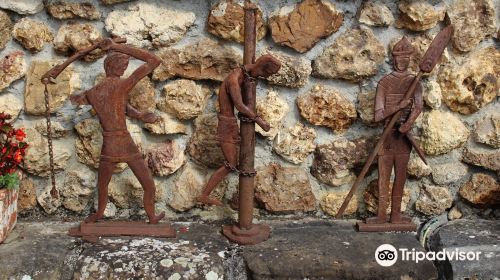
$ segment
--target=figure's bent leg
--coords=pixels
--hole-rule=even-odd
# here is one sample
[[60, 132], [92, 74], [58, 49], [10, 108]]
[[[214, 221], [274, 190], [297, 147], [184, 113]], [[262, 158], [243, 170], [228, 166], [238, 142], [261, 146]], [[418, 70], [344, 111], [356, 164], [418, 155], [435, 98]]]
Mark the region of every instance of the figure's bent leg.
[[86, 223], [90, 223], [95, 222], [103, 218], [108, 199], [108, 185], [111, 179], [116, 163], [101, 160], [99, 164], [98, 175], [98, 180], [97, 184], [98, 190], [98, 203], [97, 212], [91, 215], [87, 218], [85, 220]]
[[402, 197], [407, 176], [407, 165], [411, 154], [400, 154], [395, 157], [395, 178], [392, 193], [391, 221], [391, 223], [411, 223], [411, 218], [406, 216], [402, 215], [401, 210]]
[[[221, 206], [222, 202], [216, 199], [209, 197], [211, 193], [216, 187], [232, 170], [226, 166], [222, 166], [216, 171], [212, 175], [208, 181], [201, 194], [197, 197], [197, 201], [209, 205], [217, 205]], [[236, 167], [237, 163], [237, 148], [236, 144], [232, 143], [220, 143], [225, 158], [228, 164], [232, 167]]]
[[392, 172], [392, 168], [394, 160], [394, 155], [384, 155], [378, 157], [378, 170], [379, 174], [378, 181], [378, 212], [376, 217], [369, 218], [365, 221], [368, 223], [385, 223], [387, 220], [388, 193], [388, 190], [390, 182], [390, 177]]
[[143, 200], [144, 208], [149, 218], [149, 223], [153, 224], [157, 224], [165, 215], [164, 211], [158, 215], [155, 215], [155, 193], [156, 189], [152, 175], [144, 160], [139, 159], [128, 162], [129, 166], [139, 181], [143, 188], [144, 192]]

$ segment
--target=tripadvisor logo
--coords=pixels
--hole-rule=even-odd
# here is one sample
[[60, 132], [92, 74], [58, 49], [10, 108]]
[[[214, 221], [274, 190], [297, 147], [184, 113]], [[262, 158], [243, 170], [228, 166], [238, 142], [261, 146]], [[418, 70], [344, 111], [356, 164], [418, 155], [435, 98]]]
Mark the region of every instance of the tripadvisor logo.
[[418, 251], [414, 248], [410, 250], [406, 248], [402, 248], [396, 249], [392, 244], [383, 244], [378, 247], [375, 252], [375, 259], [378, 264], [382, 266], [387, 267], [394, 265], [397, 261], [399, 256], [400, 261], [411, 261], [417, 263], [424, 260], [435, 261], [453, 260], [460, 261], [475, 261], [479, 260], [479, 257], [482, 252], [476, 251], [459, 251], [458, 249], [450, 250], [445, 249], [436, 252], [432, 251], [426, 252], [422, 251]]

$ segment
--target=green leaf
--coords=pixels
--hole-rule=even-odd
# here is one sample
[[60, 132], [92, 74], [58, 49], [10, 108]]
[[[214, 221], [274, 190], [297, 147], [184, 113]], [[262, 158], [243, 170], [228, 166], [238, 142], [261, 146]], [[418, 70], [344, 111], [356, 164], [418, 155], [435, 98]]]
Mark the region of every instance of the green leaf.
[[16, 172], [12, 174], [6, 174], [2, 176], [0, 176], [0, 188], [14, 189], [18, 189], [19, 187], [19, 178]]

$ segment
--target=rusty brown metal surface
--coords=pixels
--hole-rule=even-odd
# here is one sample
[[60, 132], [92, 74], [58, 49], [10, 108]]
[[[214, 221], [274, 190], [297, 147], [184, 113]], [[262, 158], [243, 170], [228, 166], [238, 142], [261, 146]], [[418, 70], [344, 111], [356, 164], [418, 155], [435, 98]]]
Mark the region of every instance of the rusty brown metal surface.
[[[98, 172], [97, 186], [98, 190], [98, 211], [85, 219], [85, 223], [95, 223], [103, 218], [108, 199], [108, 185], [110, 181], [116, 164], [122, 162], [126, 162], [143, 187], [144, 193], [143, 200], [144, 208], [148, 216], [150, 224], [156, 224], [165, 216], [164, 211], [156, 216], [154, 203], [155, 193], [155, 186], [151, 172], [126, 127], [126, 116], [150, 123], [157, 121], [157, 117], [152, 112], [140, 112], [128, 103], [129, 93], [140, 80], [151, 73], [157, 67], [161, 64], [161, 59], [155, 55], [144, 50], [123, 44], [123, 39], [107, 39], [76, 53], [61, 64], [48, 71], [41, 79], [44, 84], [50, 83], [71, 63], [95, 49], [99, 48], [109, 53], [104, 61], [106, 76], [104, 80], [94, 87], [80, 94], [70, 96], [71, 102], [76, 105], [91, 105], [96, 112], [103, 130], [103, 142]], [[135, 58], [146, 62], [138, 68], [127, 78], [121, 78], [128, 66], [130, 58]], [[132, 232], [137, 224], [131, 223], [126, 226], [115, 230], [115, 232], [122, 229]], [[151, 230], [150, 234], [155, 234], [152, 227], [145, 227]], [[102, 227], [103, 232], [111, 228]]]
[[391, 223], [408, 223], [411, 219], [402, 215], [400, 209], [404, 184], [406, 180], [406, 170], [411, 150], [414, 146], [418, 154], [425, 161], [423, 153], [409, 133], [412, 125], [422, 110], [422, 89], [420, 83], [421, 78], [424, 72], [430, 72], [437, 63], [449, 41], [453, 30], [453, 26], [448, 26], [438, 33], [424, 56], [424, 61], [419, 65], [423, 67], [416, 76], [411, 75], [407, 70], [411, 55], [413, 51], [410, 43], [404, 38], [394, 46], [393, 53], [395, 71], [381, 79], [377, 87], [375, 111], [375, 121], [385, 120], [385, 125], [383, 133], [352, 186], [335, 218], [341, 218], [348, 204], [367, 172], [375, 157], [379, 155], [379, 205], [377, 217], [367, 220], [367, 224], [373, 223], [378, 224], [386, 223], [385, 211], [388, 203], [387, 190], [393, 166], [396, 174], [392, 195], [392, 206]]

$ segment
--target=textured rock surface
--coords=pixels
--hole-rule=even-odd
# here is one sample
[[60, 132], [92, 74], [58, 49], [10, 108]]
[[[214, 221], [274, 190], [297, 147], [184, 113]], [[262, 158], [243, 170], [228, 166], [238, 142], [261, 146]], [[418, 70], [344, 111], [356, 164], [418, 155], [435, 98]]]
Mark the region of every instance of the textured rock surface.
[[21, 44], [24, 48], [33, 52], [38, 52], [43, 49], [45, 44], [51, 42], [54, 38], [53, 34], [50, 28], [46, 23], [28, 18], [23, 18], [14, 25], [12, 33], [15, 40]]
[[472, 145], [470, 145], [464, 149], [462, 156], [462, 161], [473, 165], [482, 167], [491, 170], [496, 171], [500, 171], [500, 149], [488, 149]]
[[434, 80], [431, 80], [424, 84], [424, 89], [423, 98], [426, 105], [433, 109], [438, 109], [441, 107], [442, 101], [442, 96], [441, 89], [438, 83]]
[[432, 171], [432, 169], [429, 165], [425, 164], [421, 158], [415, 153], [412, 153], [407, 167], [407, 174], [413, 177], [417, 178], [421, 178], [430, 175]]
[[281, 62], [281, 67], [279, 71], [275, 74], [267, 78], [268, 84], [282, 86], [293, 88], [299, 88], [305, 85], [308, 80], [312, 70], [310, 61], [306, 59], [288, 55], [282, 52], [274, 51], [267, 51], [263, 54], [270, 54]]
[[[207, 30], [208, 32], [221, 38], [238, 42], [243, 44], [244, 38], [244, 10], [242, 5], [238, 1], [228, 0], [221, 0], [212, 7], [207, 20]], [[257, 15], [256, 20], [257, 24], [256, 28], [257, 32], [257, 40], [260, 40], [265, 37], [267, 31], [263, 16], [262, 10], [259, 8], [257, 11]]]
[[216, 138], [216, 133], [218, 120], [216, 114], [202, 114], [194, 121], [194, 131], [188, 143], [188, 152], [191, 156], [193, 158], [204, 165], [211, 168], [217, 168], [223, 165], [224, 159], [221, 149]]
[[10, 10], [22, 15], [29, 14], [35, 14], [41, 11], [44, 7], [43, 1], [41, 0], [2, 0], [0, 3], [0, 8]]
[[83, 2], [79, 3], [77, 2], [61, 1], [57, 0], [51, 2], [46, 5], [47, 12], [53, 17], [57, 19], [77, 19], [79, 18], [91, 20], [96, 20], [100, 18], [101, 14], [95, 5], [89, 2]]
[[350, 29], [341, 34], [329, 47], [325, 48], [324, 52], [313, 61], [313, 75], [324, 78], [339, 78], [356, 82], [368, 77], [375, 75], [384, 60], [385, 54], [385, 50], [383, 46], [376, 38], [372, 31], [364, 26], [359, 28]]
[[422, 31], [430, 29], [434, 27], [440, 21], [444, 19], [446, 9], [443, 7], [434, 7], [425, 0], [411, 1], [406, 0], [399, 3], [400, 17], [396, 20], [395, 26], [399, 28], [405, 28], [414, 31]]
[[[58, 61], [50, 60], [37, 60], [32, 61], [27, 73], [25, 92], [24, 91], [25, 112], [34, 115], [44, 115], [46, 110], [45, 105], [44, 86], [41, 82], [42, 75], [58, 64]], [[49, 96], [50, 100], [50, 112], [57, 112], [63, 105], [76, 88], [79, 88], [79, 76], [74, 71], [72, 66], [69, 66], [55, 79], [56, 83], [48, 85]]]
[[6, 44], [11, 40], [11, 31], [13, 27], [13, 25], [12, 21], [7, 13], [3, 11], [0, 11], [0, 50], [4, 48], [5, 48]]
[[489, 175], [481, 173], [475, 173], [469, 181], [460, 187], [459, 192], [460, 196], [469, 202], [475, 205], [480, 207], [496, 205], [500, 204], [500, 184], [497, 179]]
[[362, 122], [367, 125], [372, 126], [376, 126], [377, 124], [374, 120], [375, 95], [375, 91], [361, 91], [358, 95], [357, 111]]
[[[33, 128], [26, 128], [27, 141], [30, 145], [29, 150], [24, 159], [24, 170], [31, 174], [44, 177], [49, 176], [50, 169], [49, 164], [48, 148], [47, 139], [45, 138]], [[72, 154], [63, 146], [54, 141], [54, 168], [56, 172], [58, 172], [66, 169], [69, 160]]]
[[447, 216], [450, 221], [462, 218], [463, 214], [458, 207], [455, 206], [449, 211]]
[[[102, 39], [102, 34], [95, 26], [89, 23], [68, 23], [70, 24], [65, 24], [60, 27], [54, 41], [54, 49], [61, 54], [70, 55], [78, 51], [86, 48], [98, 42]], [[100, 49], [96, 49], [83, 57], [83, 60], [88, 62], [95, 61], [104, 56], [105, 53]]]
[[18, 212], [22, 214], [23, 213], [27, 211], [31, 210], [35, 208], [37, 204], [37, 199], [35, 186], [32, 180], [28, 178], [24, 178], [26, 179], [21, 180], [19, 188], [18, 207]]
[[[56, 139], [64, 137], [68, 135], [72, 129], [72, 127], [70, 128], [64, 125], [60, 122], [53, 119], [51, 121], [51, 129], [52, 135], [51, 133], [52, 138]], [[46, 120], [41, 120], [36, 123], [35, 128], [38, 132], [44, 136], [47, 136], [47, 127]]]
[[280, 98], [279, 93], [275, 91], [270, 91], [266, 96], [258, 99], [256, 108], [257, 114], [270, 124], [271, 128], [268, 132], [265, 132], [260, 126], [256, 125], [256, 132], [270, 139], [272, 139], [277, 135], [280, 130], [282, 130], [283, 122], [290, 109], [287, 103], [284, 99]]
[[392, 13], [387, 6], [383, 3], [379, 1], [368, 1], [363, 4], [359, 13], [359, 19], [358, 17], [359, 22], [367, 25], [374, 26], [387, 26], [391, 25], [394, 21], [394, 17]]
[[[349, 191], [344, 191], [342, 192], [334, 192], [325, 194], [322, 198], [320, 204], [322, 210], [327, 214], [331, 216], [335, 216], [343, 203]], [[358, 199], [355, 195], [350, 201], [347, 206], [344, 212], [344, 215], [352, 215], [356, 213], [358, 209]]]
[[435, 183], [441, 185], [448, 185], [459, 181], [467, 175], [468, 169], [467, 165], [459, 162], [453, 162], [449, 163], [439, 164], [432, 166], [432, 178]]
[[464, 52], [472, 50], [477, 45], [488, 36], [494, 33], [497, 29], [496, 23], [495, 6], [492, 0], [478, 0], [474, 1], [462, 0], [455, 0], [457, 1], [452, 1], [447, 13], [450, 22], [454, 27], [454, 33], [452, 38], [453, 46], [457, 49]]
[[469, 132], [467, 128], [457, 116], [449, 112], [445, 112], [436, 110], [424, 113], [422, 128], [422, 135], [421, 139], [422, 147], [427, 154], [432, 155], [444, 154], [454, 149], [462, 146], [468, 138]]
[[61, 198], [61, 196], [53, 197], [52, 197], [50, 193], [51, 190], [51, 186], [47, 186], [37, 195], [37, 199], [38, 203], [47, 214], [52, 214], [58, 210], [62, 203]]
[[500, 51], [494, 47], [488, 47], [470, 53], [467, 59], [441, 67], [438, 76], [438, 81], [442, 89], [443, 100], [451, 110], [465, 114], [470, 114], [474, 113], [487, 104], [493, 101], [498, 94], [499, 90], [500, 56]]
[[161, 51], [157, 54], [162, 58], [163, 62], [154, 72], [153, 79], [163, 81], [176, 77], [180, 77], [189, 79], [200, 80], [209, 79], [207, 80], [223, 81], [230, 71], [238, 67], [242, 60], [241, 56], [233, 49], [222, 45], [210, 39], [204, 39], [187, 46], [182, 49], [169, 48]]
[[476, 128], [474, 132], [474, 137], [475, 141], [481, 143], [489, 145], [495, 148], [500, 148], [500, 115], [497, 111], [497, 113], [493, 114], [487, 116], [476, 124]]
[[12, 119], [12, 120], [16, 120], [18, 116], [23, 108], [23, 104], [21, 100], [16, 94], [11, 93], [8, 93], [4, 94], [0, 94], [0, 112], [2, 112], [11, 115]]
[[255, 197], [258, 203], [264, 207], [267, 211], [281, 213], [285, 212], [304, 211], [314, 211], [316, 208], [316, 199], [312, 191], [307, 172], [303, 168], [297, 167], [283, 167], [277, 164], [272, 164], [258, 169], [255, 181]]
[[[378, 181], [379, 180], [375, 179], [368, 184], [363, 195], [367, 211], [371, 213], [376, 214], [378, 210], [378, 202], [379, 194], [378, 185]], [[401, 209], [402, 212], [406, 211], [408, 204], [410, 200], [410, 193], [407, 187], [405, 187], [403, 192], [403, 196], [402, 200]], [[388, 201], [386, 213], [389, 214], [391, 213], [391, 197], [393, 182], [391, 181], [389, 185], [388, 197]]]
[[297, 164], [304, 162], [310, 154], [314, 151], [316, 147], [315, 142], [317, 134], [314, 128], [307, 127], [301, 123], [296, 123], [295, 125], [290, 127], [286, 130], [280, 132], [274, 140], [273, 145], [273, 150], [287, 161]]
[[[192, 208], [196, 205], [196, 197], [200, 195], [205, 185], [209, 178], [206, 169], [188, 162], [183, 170], [181, 174], [174, 183], [172, 189], [172, 195], [168, 203], [172, 208], [178, 211], [186, 211]], [[211, 196], [220, 200], [223, 196], [227, 183], [223, 181], [221, 184], [219, 184], [211, 195]]]
[[373, 141], [366, 138], [360, 138], [352, 140], [342, 138], [327, 144], [318, 145], [314, 153], [314, 160], [311, 169], [311, 174], [321, 182], [333, 186], [340, 186], [352, 182], [356, 177], [354, 173], [351, 169], [361, 166], [365, 161], [374, 144]]
[[160, 135], [177, 134], [187, 134], [187, 127], [181, 122], [174, 117], [167, 113], [157, 112], [156, 114], [160, 119], [156, 123], [152, 123], [144, 124], [144, 127], [150, 132], [154, 134]]
[[78, 170], [73, 170], [66, 173], [63, 187], [60, 190], [60, 194], [62, 197], [62, 205], [67, 209], [71, 210], [75, 212], [80, 212], [84, 210], [89, 204], [91, 200], [94, 195], [96, 188], [96, 179], [94, 173], [87, 169], [82, 169]]
[[342, 24], [344, 18], [343, 13], [337, 10], [331, 2], [323, 0], [305, 0], [293, 7], [283, 7], [272, 15], [269, 20], [270, 29], [274, 42], [280, 45], [289, 47], [301, 53], [308, 51], [321, 39], [327, 37], [338, 30]]
[[436, 186], [430, 185], [425, 185], [421, 187], [420, 193], [415, 205], [416, 210], [426, 215], [432, 216], [441, 214], [451, 207], [453, 202], [453, 198], [449, 190], [445, 187]]
[[171, 174], [178, 170], [186, 161], [184, 151], [180, 149], [178, 145], [172, 140], [168, 140], [164, 142], [164, 143], [145, 148], [143, 153], [146, 161], [150, 169], [154, 175], [159, 176], [166, 176]]
[[4, 89], [11, 85], [10, 84], [24, 76], [26, 72], [26, 68], [25, 55], [22, 51], [16, 51], [9, 53], [3, 57], [0, 61], [0, 93]]
[[148, 48], [155, 48], [169, 46], [179, 41], [184, 35], [195, 20], [195, 13], [166, 8], [150, 3], [139, 3], [129, 6], [129, 10], [116, 10], [109, 13], [105, 21], [105, 26], [107, 31], [116, 36], [125, 37], [129, 43], [139, 47]]
[[343, 132], [353, 123], [357, 116], [355, 105], [345, 97], [337, 90], [333, 88], [328, 88], [322, 85], [316, 85], [308, 92], [302, 95], [297, 98], [297, 104], [301, 115], [312, 124], [317, 125], [326, 126], [337, 132]]
[[134, 1], [135, 0], [100, 0], [103, 5], [111, 5], [119, 3]]
[[168, 83], [163, 89], [162, 95], [158, 104], [158, 108], [163, 111], [175, 115], [178, 119], [185, 120], [193, 119], [202, 113], [204, 110], [208, 100], [212, 94], [211, 90], [207, 87], [198, 84], [193, 81], [184, 79], [180, 79]]

